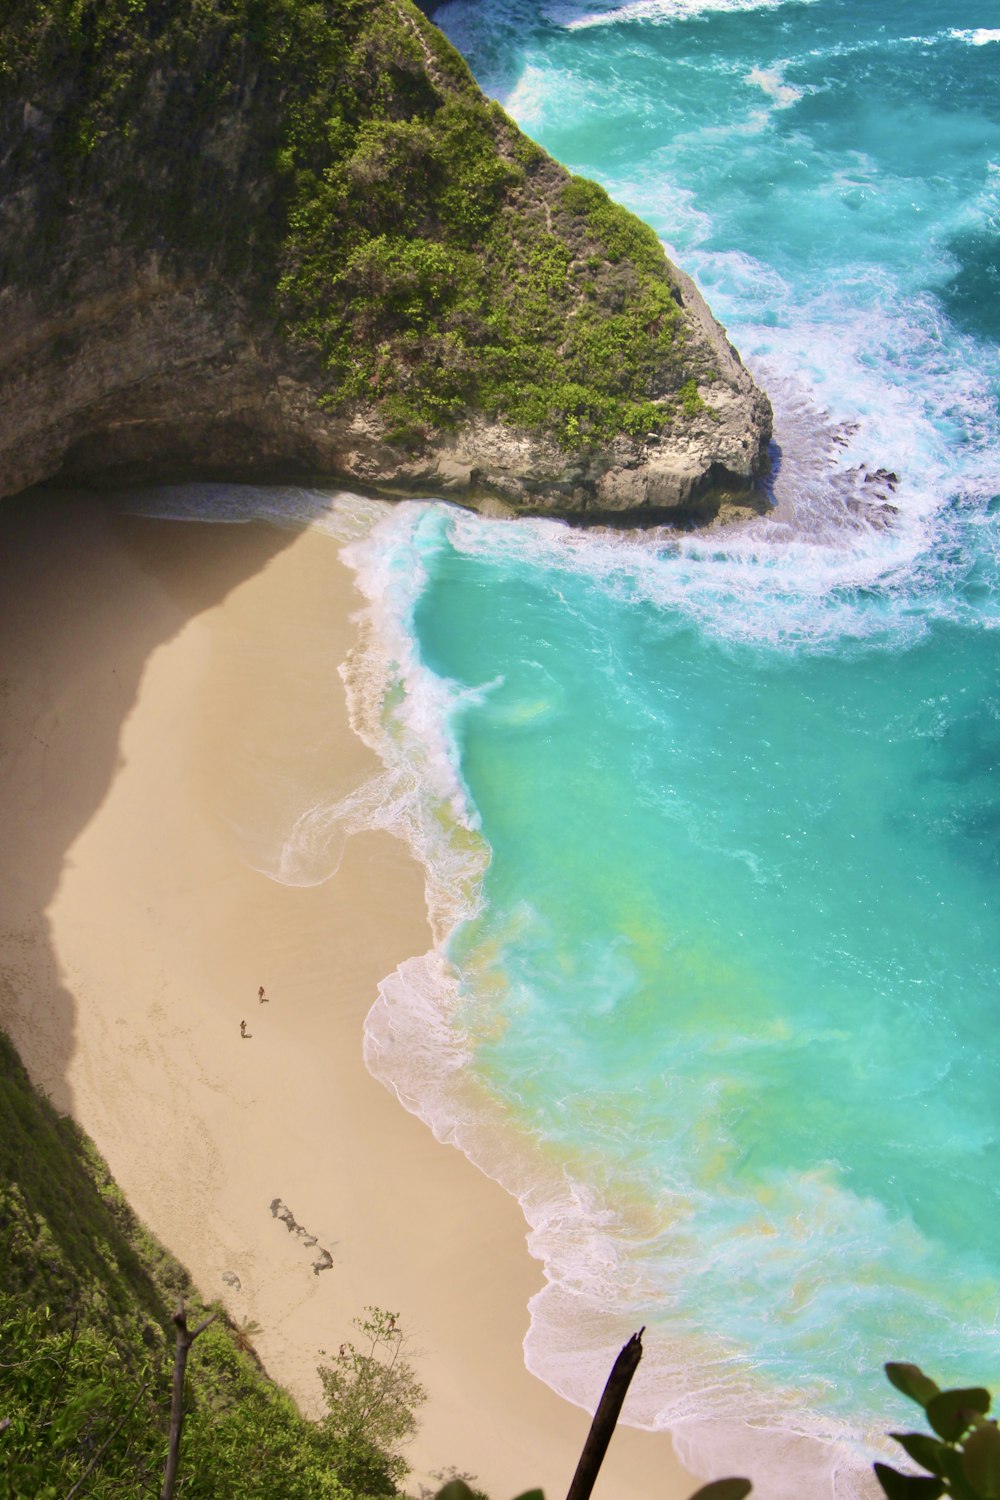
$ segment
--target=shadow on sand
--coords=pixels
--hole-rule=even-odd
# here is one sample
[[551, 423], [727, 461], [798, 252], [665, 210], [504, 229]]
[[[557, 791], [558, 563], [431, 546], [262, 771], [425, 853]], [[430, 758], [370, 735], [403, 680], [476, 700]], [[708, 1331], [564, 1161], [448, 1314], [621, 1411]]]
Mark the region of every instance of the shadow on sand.
[[178, 633], [191, 617], [214, 606], [294, 540], [297, 532], [258, 524], [220, 525], [153, 521], [123, 514], [114, 495], [52, 489], [27, 492], [0, 505], [0, 833], [6, 875], [0, 887], [0, 1027], [11, 1037], [32, 1078], [60, 1113], [71, 1113], [74, 1104], [66, 1070], [75, 1050], [76, 1005], [51, 944], [47, 910], [59, 885], [68, 851], [104, 800], [119, 764], [121, 729], [134, 704], [145, 665], [152, 651]]

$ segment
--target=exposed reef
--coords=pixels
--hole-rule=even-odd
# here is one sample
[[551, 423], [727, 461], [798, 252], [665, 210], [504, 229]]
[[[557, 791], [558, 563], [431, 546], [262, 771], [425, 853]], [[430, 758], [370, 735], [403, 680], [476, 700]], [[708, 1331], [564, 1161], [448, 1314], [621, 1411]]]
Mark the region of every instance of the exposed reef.
[[653, 233], [592, 184], [566, 174], [481, 95], [457, 53], [409, 0], [235, 0], [226, 6], [192, 0], [14, 0], [0, 46], [0, 495], [55, 477], [91, 483], [199, 474], [233, 478], [321, 476], [396, 494], [442, 494], [470, 505], [637, 524], [674, 517], [709, 519], [723, 506], [753, 506], [770, 436], [771, 410], [690, 280], [667, 261]]

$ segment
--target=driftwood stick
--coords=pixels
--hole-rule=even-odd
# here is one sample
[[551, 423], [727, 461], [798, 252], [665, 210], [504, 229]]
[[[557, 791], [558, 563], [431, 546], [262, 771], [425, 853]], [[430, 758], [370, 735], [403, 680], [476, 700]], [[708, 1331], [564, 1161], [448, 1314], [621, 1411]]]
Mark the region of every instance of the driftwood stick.
[[184, 1382], [188, 1353], [194, 1341], [217, 1316], [213, 1313], [192, 1330], [188, 1328], [184, 1306], [182, 1299], [173, 1320], [177, 1331], [174, 1362], [168, 1456], [160, 1500], [173, 1500], [179, 1456], [183, 1416]]
[[589, 1500], [595, 1482], [606, 1452], [632, 1378], [642, 1356], [642, 1334], [645, 1328], [640, 1328], [621, 1349], [610, 1374], [596, 1411], [575, 1473], [567, 1494], [567, 1500]]

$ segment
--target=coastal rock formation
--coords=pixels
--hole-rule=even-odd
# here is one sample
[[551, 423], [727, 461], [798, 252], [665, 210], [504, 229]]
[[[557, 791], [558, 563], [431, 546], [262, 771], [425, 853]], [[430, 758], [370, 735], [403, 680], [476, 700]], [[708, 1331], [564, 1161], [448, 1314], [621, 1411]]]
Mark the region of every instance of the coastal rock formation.
[[42, 0], [15, 0], [0, 49], [0, 495], [55, 477], [87, 482], [180, 476], [329, 478], [396, 494], [437, 494], [493, 509], [629, 522], [713, 516], [722, 504], [753, 505], [770, 435], [770, 409], [690, 280], [667, 261], [653, 234], [592, 184], [570, 177], [481, 96], [458, 55], [409, 0], [193, 4], [191, 0], [83, 0], [65, 25]]

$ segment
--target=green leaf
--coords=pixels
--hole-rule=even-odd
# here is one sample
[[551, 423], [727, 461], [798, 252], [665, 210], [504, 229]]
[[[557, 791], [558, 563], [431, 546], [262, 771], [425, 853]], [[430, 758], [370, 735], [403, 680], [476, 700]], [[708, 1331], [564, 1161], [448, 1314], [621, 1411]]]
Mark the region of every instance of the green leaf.
[[934, 1475], [946, 1477], [948, 1472], [947, 1463], [949, 1451], [943, 1443], [927, 1434], [891, 1432], [890, 1436], [903, 1447], [904, 1451], [917, 1463]]
[[947, 1492], [958, 1500], [982, 1500], [976, 1491], [966, 1479], [962, 1464], [962, 1454], [957, 1448], [945, 1448], [945, 1472], [949, 1488]]
[[536, 1489], [521, 1493], [515, 1500], [544, 1500], [544, 1492], [540, 1489]]
[[939, 1387], [915, 1364], [889, 1362], [885, 1366], [885, 1372], [890, 1382], [906, 1396], [925, 1408], [928, 1402], [939, 1393]]
[[963, 1445], [962, 1466], [965, 1477], [984, 1500], [1000, 1500], [1000, 1431], [993, 1420], [976, 1428], [968, 1437]]
[[884, 1464], [875, 1462], [874, 1469], [877, 1477], [888, 1500], [935, 1500], [944, 1493], [945, 1487], [943, 1480], [936, 1477], [923, 1477], [903, 1474]]
[[691, 1496], [689, 1500], [743, 1500], [750, 1492], [752, 1488], [751, 1482], [744, 1478], [732, 1477], [715, 1481], [699, 1489], [695, 1494]]
[[932, 1398], [927, 1404], [927, 1416], [935, 1432], [947, 1441], [956, 1441], [972, 1426], [977, 1415], [984, 1414], [989, 1410], [991, 1400], [989, 1392], [982, 1388], [968, 1388], [944, 1391]]

